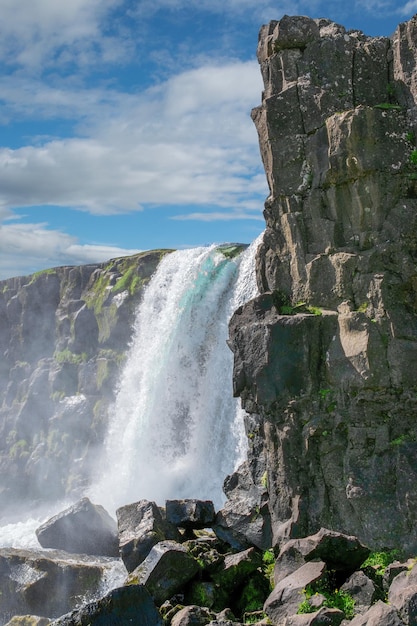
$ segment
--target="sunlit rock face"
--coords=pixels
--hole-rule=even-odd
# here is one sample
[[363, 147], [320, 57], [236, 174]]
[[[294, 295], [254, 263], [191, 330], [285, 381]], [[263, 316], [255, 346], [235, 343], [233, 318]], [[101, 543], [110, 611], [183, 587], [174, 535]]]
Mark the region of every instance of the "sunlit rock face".
[[231, 322], [231, 346], [235, 354], [234, 389], [251, 415], [247, 422], [252, 473], [259, 476], [259, 458], [265, 463], [274, 544], [288, 537], [305, 536], [323, 526], [356, 535], [370, 546], [417, 548], [416, 540], [410, 532], [417, 522], [417, 437], [415, 428], [417, 411], [417, 47], [417, 17], [399, 26], [391, 38], [371, 38], [358, 31], [349, 31], [328, 20], [286, 16], [261, 28], [257, 53], [264, 82], [263, 102], [253, 112], [270, 192], [265, 204], [266, 231], [257, 258], [258, 287], [265, 294], [238, 310]]
[[14, 505], [21, 501], [55, 500], [80, 494], [87, 481], [90, 468], [107, 427], [108, 407], [114, 396], [115, 384], [131, 337], [134, 317], [143, 287], [154, 272], [165, 251], [153, 251], [94, 265], [55, 268], [29, 276], [0, 281], [0, 439], [1, 505]]

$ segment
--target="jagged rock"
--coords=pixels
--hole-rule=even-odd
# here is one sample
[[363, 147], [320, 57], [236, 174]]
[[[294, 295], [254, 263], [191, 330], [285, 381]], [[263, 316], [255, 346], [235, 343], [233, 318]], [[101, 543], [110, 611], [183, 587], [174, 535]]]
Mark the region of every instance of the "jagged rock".
[[264, 606], [264, 610], [274, 625], [279, 626], [283, 625], [286, 618], [296, 614], [299, 607], [303, 599], [302, 593], [306, 586], [320, 579], [323, 575], [326, 569], [326, 564], [322, 561], [312, 561], [305, 564], [277, 584], [266, 600]]
[[406, 625], [411, 626], [417, 623], [417, 567], [415, 564], [410, 571], [404, 571], [397, 575], [392, 582], [388, 594], [388, 603], [397, 610], [402, 620]]
[[192, 605], [185, 607], [175, 614], [171, 622], [171, 626], [204, 626], [210, 623], [215, 618], [215, 614], [207, 608], [199, 606]]
[[118, 526], [120, 554], [128, 572], [132, 572], [148, 555], [154, 545], [166, 539], [175, 540], [179, 541], [180, 537], [179, 533], [175, 526], [163, 518], [161, 511], [157, 505], [153, 502], [145, 500], [121, 507], [116, 512]]
[[378, 597], [378, 590], [372, 580], [362, 571], [356, 571], [348, 579], [340, 588], [343, 591], [349, 594], [353, 599], [355, 603], [354, 608], [355, 613], [365, 613], [375, 601]]
[[183, 500], [167, 500], [165, 508], [167, 521], [176, 526], [188, 529], [200, 529], [210, 527], [213, 523], [215, 519], [215, 513], [214, 506], [212, 501], [205, 501], [193, 499], [185, 499]]
[[70, 555], [66, 553], [57, 551], [39, 552], [4, 548], [0, 550], [0, 584], [1, 594], [0, 617], [26, 614], [52, 618], [57, 617], [73, 609], [81, 597], [92, 597], [99, 591], [103, 573], [109, 565], [109, 559], [104, 559], [97, 557], [93, 559], [80, 555]]
[[145, 586], [158, 606], [180, 591], [184, 585], [192, 579], [198, 571], [199, 567], [197, 561], [191, 556], [187, 552], [184, 546], [173, 541], [163, 541], [156, 544], [152, 549], [147, 557], [129, 576], [127, 580], [127, 584], [140, 583]]
[[212, 577], [216, 584], [220, 586], [224, 590], [230, 593], [245, 581], [251, 573], [255, 572], [261, 564], [261, 559], [259, 554], [253, 547], [238, 553], [225, 556], [223, 567], [219, 570], [212, 573]]
[[388, 591], [391, 584], [395, 577], [402, 572], [405, 572], [409, 570], [409, 564], [405, 563], [400, 563], [399, 561], [395, 561], [387, 566], [383, 575], [383, 587], [385, 591]]
[[141, 585], [132, 585], [124, 587], [116, 588], [99, 600], [86, 604], [69, 614], [63, 616], [52, 622], [53, 626], [101, 626], [105, 624], [116, 624], [120, 626], [129, 626], [133, 623], [138, 623], [142, 626], [162, 626], [162, 620], [147, 590]]
[[333, 608], [323, 607], [315, 612], [306, 614], [294, 615], [286, 618], [284, 622], [284, 626], [339, 626], [345, 617], [343, 611]]
[[317, 559], [324, 561], [329, 569], [342, 570], [347, 574], [352, 573], [365, 561], [371, 551], [354, 537], [322, 528], [317, 534], [308, 537], [290, 540], [284, 544], [275, 562], [274, 571], [274, 580], [275, 584], [296, 570], [306, 562]]
[[107, 556], [118, 556], [118, 540], [116, 523], [101, 505], [93, 505], [88, 498], [84, 497], [72, 506], [53, 517], [36, 529], [37, 538], [42, 547], [64, 550], [71, 553]]
[[375, 604], [368, 609], [364, 614], [356, 615], [350, 622], [350, 626], [403, 626], [404, 622], [401, 621], [396, 610], [379, 599]]
[[[220, 540], [230, 544], [234, 550], [243, 550], [253, 545], [263, 550], [268, 549], [271, 545], [271, 538], [270, 517], [266, 497], [266, 486], [262, 484], [262, 478], [265, 474], [265, 469], [262, 464], [262, 460], [258, 455], [251, 468], [246, 461], [231, 475], [225, 478], [223, 489], [227, 497], [225, 505], [217, 514], [213, 529]], [[255, 442], [251, 441], [252, 448]]]
[[[235, 312], [230, 325], [230, 345], [234, 353], [233, 390], [250, 416], [246, 421], [248, 435], [254, 436], [256, 446], [249, 445], [248, 464], [253, 468], [261, 457], [268, 480], [268, 502], [274, 547], [294, 537], [307, 536], [324, 527], [354, 535], [374, 549], [402, 548], [410, 555], [417, 550], [416, 538], [408, 532], [417, 522], [417, 500], [409, 495], [417, 478], [417, 445], [415, 436], [417, 341], [417, 283], [415, 267], [417, 244], [417, 201], [415, 141], [417, 126], [417, 48], [415, 37], [417, 17], [398, 27], [392, 38], [371, 38], [358, 31], [348, 31], [329, 20], [286, 16], [261, 28], [257, 53], [264, 82], [262, 104], [252, 111], [270, 192], [265, 207], [266, 230], [257, 255], [257, 278], [261, 295]], [[248, 429], [251, 417], [256, 418], [258, 432]]]

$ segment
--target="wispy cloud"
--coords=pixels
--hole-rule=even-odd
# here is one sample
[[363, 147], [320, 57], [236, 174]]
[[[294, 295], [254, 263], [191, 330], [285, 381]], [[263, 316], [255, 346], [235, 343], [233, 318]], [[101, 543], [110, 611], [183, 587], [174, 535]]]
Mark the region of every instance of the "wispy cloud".
[[413, 12], [417, 12], [417, 0], [409, 0], [404, 6], [398, 7], [397, 12], [401, 15], [408, 15]]
[[9, 277], [33, 272], [39, 269], [39, 267], [67, 265], [76, 265], [93, 262], [105, 261], [113, 257], [123, 256], [136, 253], [136, 249], [125, 249], [110, 245], [96, 245], [92, 244], [84, 245], [79, 244], [77, 238], [56, 230], [48, 230], [47, 224], [43, 223], [0, 225], [0, 263], [1, 271], [0, 280]]
[[259, 211], [255, 213], [243, 212], [242, 211], [226, 212], [212, 211], [214, 212], [194, 212], [186, 214], [178, 215], [173, 216], [171, 219], [179, 221], [200, 221], [205, 222], [222, 221], [245, 220], [265, 221]]
[[[7, 208], [46, 204], [72, 207], [98, 214], [104, 214], [140, 210], [144, 204], [214, 204], [233, 207], [251, 200], [248, 190], [263, 195], [265, 188], [258, 153], [256, 133], [248, 112], [257, 102], [261, 89], [259, 70], [255, 62], [198, 68], [175, 76], [163, 84], [148, 90], [135, 98], [127, 94], [125, 101], [121, 94], [113, 98], [86, 92], [84, 103], [85, 129], [89, 136], [54, 140], [15, 149], [0, 148], [0, 206]], [[80, 92], [68, 92], [60, 97], [71, 109], [71, 102], [80, 98]], [[22, 90], [17, 106], [26, 98]], [[45, 102], [47, 97], [39, 94], [38, 99]]]

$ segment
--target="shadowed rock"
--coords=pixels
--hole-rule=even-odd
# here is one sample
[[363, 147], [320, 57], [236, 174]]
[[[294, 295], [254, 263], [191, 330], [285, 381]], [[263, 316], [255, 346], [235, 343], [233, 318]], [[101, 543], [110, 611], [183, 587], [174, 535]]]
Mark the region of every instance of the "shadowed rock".
[[148, 555], [154, 545], [166, 539], [175, 540], [179, 540], [180, 536], [176, 527], [165, 520], [162, 515], [161, 511], [155, 503], [145, 500], [121, 507], [116, 512], [118, 523], [120, 554], [128, 572], [132, 572]]
[[118, 540], [116, 523], [102, 506], [91, 504], [89, 499], [85, 497], [69, 508], [50, 519], [39, 527], [36, 531], [37, 538], [42, 547], [60, 549], [72, 553], [80, 553], [107, 556], [118, 556]]
[[136, 583], [140, 583], [145, 586], [153, 598], [156, 604], [160, 605], [181, 590], [183, 586], [193, 578], [199, 569], [197, 561], [187, 553], [186, 548], [179, 544], [173, 541], [164, 541], [156, 544], [152, 549], [147, 557], [129, 576], [127, 580], [127, 584]]
[[166, 500], [166, 520], [176, 526], [188, 529], [200, 529], [211, 526], [215, 519], [215, 513], [214, 506], [212, 501], [205, 501], [194, 499], [185, 499], [181, 500]]

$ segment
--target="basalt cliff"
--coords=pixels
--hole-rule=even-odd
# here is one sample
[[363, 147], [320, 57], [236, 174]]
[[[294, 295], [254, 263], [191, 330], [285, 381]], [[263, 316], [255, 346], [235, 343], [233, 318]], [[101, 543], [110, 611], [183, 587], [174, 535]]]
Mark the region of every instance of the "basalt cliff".
[[257, 53], [265, 86], [261, 105], [252, 111], [270, 191], [265, 206], [266, 231], [257, 258], [257, 276], [261, 295], [235, 312], [230, 328], [230, 344], [234, 353], [234, 390], [248, 412], [249, 464], [231, 479], [230, 498], [240, 503], [248, 480], [254, 487], [262, 476], [268, 491], [258, 498], [265, 523], [270, 514], [273, 546], [291, 537], [302, 537], [323, 527], [353, 534], [373, 548], [402, 546], [407, 551], [416, 551], [417, 491], [417, 264], [417, 17], [398, 26], [391, 38], [371, 38], [358, 31], [349, 31], [328, 20], [286, 16], [261, 28]]

